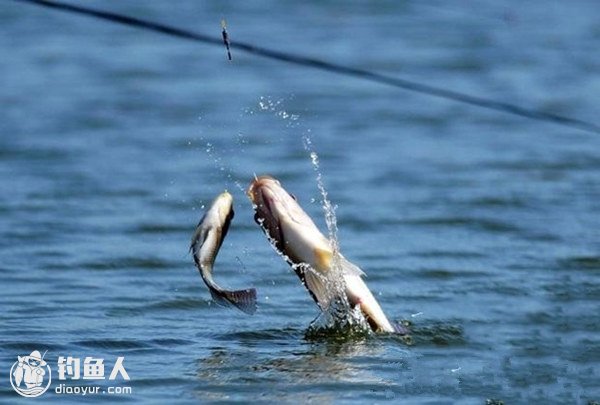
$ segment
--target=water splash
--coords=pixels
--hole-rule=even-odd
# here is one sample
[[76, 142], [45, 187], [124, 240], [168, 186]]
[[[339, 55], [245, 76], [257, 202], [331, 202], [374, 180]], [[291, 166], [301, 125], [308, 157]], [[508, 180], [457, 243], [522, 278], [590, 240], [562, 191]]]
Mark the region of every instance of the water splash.
[[[204, 150], [207, 155], [213, 162], [215, 169], [225, 174], [228, 181], [232, 181], [235, 187], [243, 193], [245, 192], [244, 186], [240, 182], [238, 179], [235, 179], [233, 168], [224, 163], [223, 159], [223, 155], [215, 146], [212, 142], [206, 141]], [[242, 133], [238, 133], [238, 144], [244, 144], [245, 139]], [[201, 141], [204, 141], [204, 138], [200, 138]]]
[[285, 122], [287, 128], [296, 128], [300, 126], [300, 115], [286, 110], [286, 103], [294, 98], [293, 94], [286, 98], [273, 99], [271, 96], [261, 96], [255, 106], [244, 109], [243, 111], [245, 115], [255, 115], [267, 113]]
[[[322, 313], [311, 324], [309, 328], [310, 332], [323, 333], [344, 334], [357, 332], [362, 333], [370, 332], [370, 328], [361, 311], [349, 304], [346, 294], [345, 282], [341, 262], [336, 211], [336, 206], [331, 203], [323, 178], [320, 167], [319, 157], [309, 136], [311, 130], [306, 128], [306, 133], [301, 137], [305, 149], [309, 154], [312, 166], [316, 174], [316, 181], [321, 197], [327, 230], [327, 234], [332, 254], [331, 268], [325, 275], [305, 263], [294, 263], [277, 246], [277, 241], [271, 236], [261, 220], [257, 220], [275, 251], [298, 272], [309, 272], [319, 278], [326, 287], [327, 300], [329, 304], [327, 308], [322, 308]], [[285, 124], [286, 129], [284, 132], [293, 135], [297, 135], [301, 126], [300, 115], [289, 112], [285, 107], [285, 99], [274, 99], [264, 95], [258, 100], [257, 105], [243, 110], [243, 117], [266, 114]], [[234, 181], [237, 188], [244, 192], [244, 187], [234, 179], [232, 170], [223, 163], [222, 153], [216, 149], [214, 144], [207, 142], [205, 151], [213, 161], [216, 169], [227, 175], [229, 181]], [[238, 131], [236, 140], [239, 151], [245, 151], [249, 141], [245, 133]]]
[[[234, 169], [238, 164], [235, 159], [240, 154], [245, 154], [251, 139], [244, 129], [236, 131], [234, 137], [235, 147], [222, 149], [219, 149], [215, 144], [201, 136], [200, 140], [204, 145], [203, 149], [209, 158], [213, 161], [213, 165], [217, 172], [224, 174], [228, 183], [232, 183], [240, 191], [245, 194], [245, 187], [236, 177]], [[300, 123], [299, 119], [301, 115], [289, 112], [285, 108], [285, 103], [295, 96], [291, 95], [286, 100], [285, 98], [275, 99], [269, 96], [261, 96], [255, 105], [243, 109], [238, 118], [235, 124], [240, 124], [244, 123], [252, 116], [263, 114], [271, 115], [277, 119], [285, 122], [285, 127], [290, 129], [298, 127]], [[202, 121], [202, 116], [197, 118]], [[234, 159], [230, 159], [232, 155]]]
[[371, 330], [366, 319], [358, 307], [354, 308], [349, 302], [345, 292], [346, 288], [341, 260], [336, 212], [337, 206], [332, 204], [325, 186], [320, 168], [319, 157], [309, 136], [306, 133], [303, 137], [304, 148], [309, 154], [313, 168], [316, 173], [316, 181], [322, 200], [322, 206], [328, 231], [328, 238], [332, 252], [332, 268], [325, 281], [331, 304], [310, 324], [309, 333], [313, 334], [339, 332], [355, 334], [370, 333]]
[[347, 305], [347, 300], [335, 300], [329, 308], [321, 312], [317, 318], [312, 321], [305, 335], [309, 338], [332, 337], [336, 336], [357, 337], [365, 337], [374, 334], [359, 307], [352, 308]]
[[324, 185], [322, 174], [320, 170], [320, 166], [319, 159], [309, 136], [305, 135], [303, 138], [304, 147], [309, 152], [311, 161], [313, 168], [316, 173], [316, 178], [317, 186], [322, 197], [322, 207], [324, 211], [327, 229], [331, 248], [334, 254], [335, 265], [336, 269], [340, 270], [339, 255], [339, 245], [337, 233], [338, 231], [336, 213], [337, 206], [332, 205], [332, 204], [328, 197], [328, 193]]

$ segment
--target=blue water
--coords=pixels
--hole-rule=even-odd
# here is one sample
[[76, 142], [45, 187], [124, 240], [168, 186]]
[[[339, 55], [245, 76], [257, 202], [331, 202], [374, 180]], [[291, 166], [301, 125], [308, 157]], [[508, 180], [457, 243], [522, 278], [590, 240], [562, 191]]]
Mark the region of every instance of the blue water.
[[[132, 387], [132, 394], [86, 396], [86, 400], [155, 403], [230, 401], [342, 403], [483, 403], [487, 402], [584, 404], [600, 400], [600, 136], [493, 112], [235, 52], [229, 63], [224, 50], [12, 2], [2, 2], [0, 9], [0, 190], [0, 402], [13, 403], [20, 399], [8, 383], [9, 369], [19, 357], [40, 349], [55, 375], [58, 356], [103, 357], [109, 367], [122, 355], [131, 381], [116, 380], [115, 385]], [[122, 2], [88, 1], [84, 4], [163, 22], [219, 36], [221, 18], [226, 18], [231, 39], [294, 52], [597, 122], [600, 102], [600, 30], [596, 0], [567, 2], [358, 2]], [[411, 322], [412, 342], [389, 336], [353, 338], [304, 336], [318, 310], [292, 270], [273, 252], [253, 219], [251, 206], [243, 191], [255, 174], [272, 174], [292, 193], [326, 233], [316, 174], [301, 138], [311, 138], [326, 188], [337, 211], [341, 252], [367, 272], [367, 282], [391, 320]], [[234, 195], [236, 215], [215, 267], [215, 280], [229, 288], [257, 287], [260, 307], [254, 317], [214, 305], [188, 253], [191, 235], [206, 205], [226, 188]], [[80, 401], [81, 397], [55, 394], [56, 381], [43, 400]]]

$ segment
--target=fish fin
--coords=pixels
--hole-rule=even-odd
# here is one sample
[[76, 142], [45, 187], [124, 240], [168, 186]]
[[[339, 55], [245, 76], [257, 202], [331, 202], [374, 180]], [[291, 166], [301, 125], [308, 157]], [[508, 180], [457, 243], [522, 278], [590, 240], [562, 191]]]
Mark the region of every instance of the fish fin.
[[324, 275], [322, 275], [307, 265], [302, 265], [301, 268], [302, 275], [301, 277], [305, 285], [321, 309], [324, 310], [329, 307], [331, 299]]
[[256, 296], [257, 298], [256, 289], [252, 288], [249, 289], [232, 291], [215, 289], [216, 288], [210, 288], [211, 295], [214, 301], [223, 306], [233, 306], [239, 309], [245, 313], [251, 315], [255, 313], [257, 307]]
[[393, 328], [395, 333], [404, 336], [410, 336], [410, 329], [407, 327], [398, 322], [391, 322]]
[[[318, 267], [322, 269], [327, 269], [331, 268], [331, 263], [333, 259], [333, 253], [328, 250], [317, 248], [314, 251], [316, 262]], [[349, 275], [366, 276], [366, 274], [357, 266], [346, 259], [343, 255], [339, 254], [339, 260], [340, 266], [344, 275]]]
[[329, 269], [331, 265], [331, 262], [333, 255], [331, 251], [319, 248], [315, 248], [314, 251], [317, 266], [321, 269]]
[[359, 276], [366, 276], [366, 274], [357, 266], [349, 261], [344, 257], [340, 254], [340, 263], [342, 271], [344, 275]]
[[204, 243], [208, 235], [208, 230], [206, 227], [202, 227], [202, 220], [196, 228], [192, 237], [190, 247], [190, 254], [194, 255], [198, 252]]

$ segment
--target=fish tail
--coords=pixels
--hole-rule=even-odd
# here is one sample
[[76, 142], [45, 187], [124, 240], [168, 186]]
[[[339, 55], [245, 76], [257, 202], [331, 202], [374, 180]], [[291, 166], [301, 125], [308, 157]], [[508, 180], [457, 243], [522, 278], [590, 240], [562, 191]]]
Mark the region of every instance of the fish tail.
[[257, 298], [256, 289], [251, 288], [248, 289], [232, 291], [224, 290], [219, 290], [219, 291], [211, 289], [211, 294], [214, 301], [221, 305], [227, 306], [232, 305], [244, 312], [248, 314], [254, 314], [257, 308]]

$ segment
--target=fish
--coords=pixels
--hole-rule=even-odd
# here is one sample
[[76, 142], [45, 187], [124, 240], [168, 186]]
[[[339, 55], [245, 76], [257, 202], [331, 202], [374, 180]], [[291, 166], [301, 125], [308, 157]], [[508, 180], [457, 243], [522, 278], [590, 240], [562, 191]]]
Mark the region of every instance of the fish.
[[342, 271], [346, 298], [353, 308], [359, 308], [373, 331], [378, 332], [402, 333], [402, 329], [392, 325], [362, 278], [365, 274], [359, 267], [349, 261], [340, 253], [335, 253], [328, 238], [323, 235], [309, 216], [301, 207], [294, 196], [286, 191], [275, 178], [267, 175], [254, 178], [246, 192], [253, 205], [255, 212], [255, 221], [259, 224], [274, 247], [293, 268], [321, 310], [327, 309], [335, 297], [332, 297], [328, 286], [336, 259]]
[[192, 237], [190, 249], [195, 263], [203, 279], [211, 294], [213, 300], [217, 303], [224, 306], [233, 306], [248, 314], [254, 314], [257, 307], [256, 298], [257, 294], [254, 288], [239, 290], [226, 290], [220, 287], [213, 279], [213, 266], [221, 246], [226, 236], [234, 215], [232, 195], [226, 191], [216, 197], [198, 224]]

